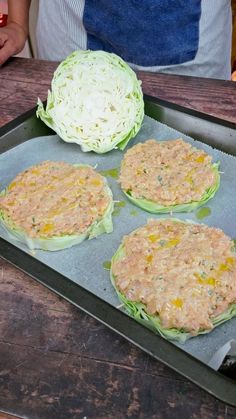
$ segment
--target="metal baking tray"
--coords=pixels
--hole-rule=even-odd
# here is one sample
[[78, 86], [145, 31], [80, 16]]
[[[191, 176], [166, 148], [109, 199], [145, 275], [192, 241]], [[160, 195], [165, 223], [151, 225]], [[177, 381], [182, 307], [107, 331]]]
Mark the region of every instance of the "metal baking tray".
[[[207, 364], [206, 360], [199, 359], [194, 348], [198, 338], [193, 338], [187, 352], [184, 345], [177, 345], [164, 339], [160, 336], [155, 334], [131, 318], [113, 303], [109, 302], [104, 296], [103, 292], [97, 293], [78, 282], [69, 278], [66, 273], [59, 272], [53, 263], [54, 257], [51, 252], [47, 254], [46, 264], [6, 238], [0, 237], [0, 256], [7, 260], [62, 297], [103, 323], [152, 356], [175, 370], [219, 399], [231, 405], [236, 407], [236, 382], [211, 368]], [[229, 154], [236, 156], [236, 124], [203, 114], [154, 98], [145, 96], [145, 114], [154, 119], [201, 142], [203, 148], [208, 148], [205, 144]], [[11, 150], [15, 151], [19, 145], [25, 146], [27, 141], [36, 137], [43, 137], [56, 134], [34, 116], [36, 109], [32, 109], [0, 129], [0, 154], [7, 153]], [[100, 245], [104, 248], [106, 241], [112, 240], [112, 236], [104, 235]], [[206, 343], [214, 341], [213, 331], [204, 338]], [[84, 270], [80, 270], [78, 265], [76, 275], [86, 274]], [[108, 161], [110, 154], [99, 158]], [[190, 214], [181, 216], [183, 218], [191, 218]], [[23, 157], [26, 165], [27, 159], [27, 154]], [[106, 286], [106, 282], [102, 282], [102, 287]], [[56, 159], [53, 155], [47, 158]], [[26, 144], [32, 145], [34, 140]], [[223, 324], [220, 330], [225, 330]], [[144, 218], [140, 216], [142, 223]], [[120, 221], [114, 220], [116, 224]], [[230, 220], [232, 225], [234, 220]], [[227, 329], [229, 334], [231, 329]]]

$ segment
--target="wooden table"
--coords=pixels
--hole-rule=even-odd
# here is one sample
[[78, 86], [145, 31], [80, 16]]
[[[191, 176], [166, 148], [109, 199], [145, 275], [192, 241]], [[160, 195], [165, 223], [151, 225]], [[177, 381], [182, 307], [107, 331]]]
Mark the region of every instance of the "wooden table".
[[[236, 418], [236, 410], [220, 402], [179, 375], [153, 359], [101, 324], [63, 300], [5, 261], [0, 258], [0, 410], [27, 418], [53, 419], [66, 418], [194, 418]], [[190, 77], [155, 74], [139, 73], [139, 77], [143, 80], [143, 88], [144, 92], [236, 123], [236, 83]], [[0, 127], [35, 105], [38, 97], [45, 99], [56, 63], [26, 59], [13, 59], [0, 69]]]

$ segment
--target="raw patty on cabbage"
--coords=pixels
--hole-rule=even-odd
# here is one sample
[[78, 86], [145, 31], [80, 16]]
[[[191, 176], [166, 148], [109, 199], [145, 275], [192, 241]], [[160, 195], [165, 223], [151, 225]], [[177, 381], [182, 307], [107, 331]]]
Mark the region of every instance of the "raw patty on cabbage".
[[220, 163], [212, 163], [212, 157], [202, 150], [195, 148], [189, 143], [181, 139], [159, 141], [151, 139], [143, 143], [139, 143], [132, 147], [126, 152], [122, 161], [119, 180], [122, 190], [130, 201], [147, 211], [154, 213], [183, 212], [187, 212], [192, 211], [201, 206], [214, 196], [220, 185], [220, 177], [218, 169]]
[[112, 218], [113, 204], [112, 193], [105, 178], [95, 171], [91, 166], [79, 164], [72, 165], [64, 162], [44, 161], [24, 171], [17, 176], [0, 195], [0, 223], [13, 238], [25, 244], [31, 249], [40, 249], [54, 251], [70, 247], [81, 242], [86, 238], [91, 239], [105, 233], [109, 233], [113, 231]]
[[161, 334], [165, 338], [182, 342], [191, 337], [210, 332], [212, 329], [236, 315], [236, 255], [234, 243], [222, 230], [205, 225], [182, 221], [177, 219], [155, 219], [124, 237], [120, 246], [112, 258], [111, 269], [111, 280], [120, 299], [131, 316], [153, 330]]
[[140, 128], [144, 115], [144, 104], [141, 83], [137, 78], [135, 72], [117, 55], [103, 51], [83, 51], [79, 50], [72, 53], [60, 64], [54, 74], [51, 85], [51, 89], [48, 93], [47, 104], [45, 110], [40, 99], [38, 101], [37, 115], [65, 141], [79, 144], [83, 152], [93, 151], [97, 153], [105, 153], [115, 148], [124, 149], [130, 139], [136, 135]]

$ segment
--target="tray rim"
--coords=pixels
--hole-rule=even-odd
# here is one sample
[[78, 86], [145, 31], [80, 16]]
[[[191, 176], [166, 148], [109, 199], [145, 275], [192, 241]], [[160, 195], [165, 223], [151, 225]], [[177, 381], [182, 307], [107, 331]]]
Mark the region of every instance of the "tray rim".
[[[143, 94], [144, 102], [149, 101], [153, 102], [163, 107], [169, 108], [204, 120], [220, 125], [222, 125], [228, 128], [236, 129], [236, 122], [229, 121], [200, 111], [196, 110], [162, 99], [158, 98], [154, 96]], [[4, 125], [0, 126], [0, 138], [7, 133], [13, 129], [17, 127], [27, 119], [35, 114], [38, 106], [34, 106], [36, 107], [31, 108]], [[45, 107], [47, 101], [46, 100], [43, 103]]]
[[[236, 407], [236, 382], [209, 367], [208, 365], [194, 357], [172, 343], [151, 331], [137, 322], [127, 314], [116, 308], [106, 301], [97, 296], [32, 256], [26, 253], [6, 240], [0, 237], [0, 257], [9, 262], [29, 275], [34, 279], [52, 291], [108, 327], [156, 359], [180, 374], [212, 395], [227, 404]], [[146, 102], [150, 101], [155, 104], [197, 117], [204, 120], [218, 124], [227, 128], [231, 128], [236, 129], [236, 124], [219, 118], [196, 111], [151, 96], [143, 95]], [[0, 137], [8, 133], [33, 116], [36, 118], [35, 112], [37, 107], [34, 107], [3, 126], [0, 129]], [[0, 154], [2, 146], [0, 139]], [[19, 145], [18, 141], [13, 147]]]

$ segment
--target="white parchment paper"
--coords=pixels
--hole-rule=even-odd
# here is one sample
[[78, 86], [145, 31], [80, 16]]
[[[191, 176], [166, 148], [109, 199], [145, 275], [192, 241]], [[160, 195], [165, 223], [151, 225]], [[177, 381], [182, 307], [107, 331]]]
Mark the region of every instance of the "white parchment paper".
[[[167, 216], [151, 215], [131, 204], [122, 193], [116, 179], [108, 176], [108, 181], [113, 192], [114, 200], [121, 201], [124, 206], [117, 209], [118, 214], [113, 218], [114, 226], [114, 233], [103, 235], [96, 239], [90, 240], [66, 250], [55, 252], [36, 251], [34, 257], [56, 270], [116, 307], [120, 305], [118, 299], [109, 279], [109, 272], [103, 268], [104, 261], [109, 261], [118, 247], [123, 236], [138, 227], [146, 223], [148, 218], [159, 218]], [[200, 221], [196, 218], [196, 212], [176, 214], [179, 219], [190, 219], [220, 228], [228, 235], [235, 239], [236, 235], [236, 158], [194, 140], [175, 130], [146, 116], [142, 127], [135, 139], [130, 142], [129, 147], [139, 142], [152, 138], [159, 140], [174, 139], [181, 137], [212, 155], [215, 162], [220, 160], [221, 180], [221, 186], [214, 198], [205, 205], [211, 209], [211, 214], [207, 217]], [[18, 173], [35, 164], [45, 160], [61, 160], [72, 163], [85, 163], [96, 167], [98, 171], [119, 168], [124, 153], [116, 150], [104, 155], [98, 155], [94, 153], [82, 153], [78, 145], [65, 143], [56, 135], [52, 136], [34, 138], [0, 155], [0, 190], [7, 186]], [[216, 351], [227, 342], [236, 338], [236, 317], [226, 323], [218, 327], [209, 334], [193, 338], [186, 342], [181, 348], [207, 364]], [[0, 226], [0, 235], [17, 246], [25, 252], [30, 252], [27, 248], [16, 241], [12, 241]]]

